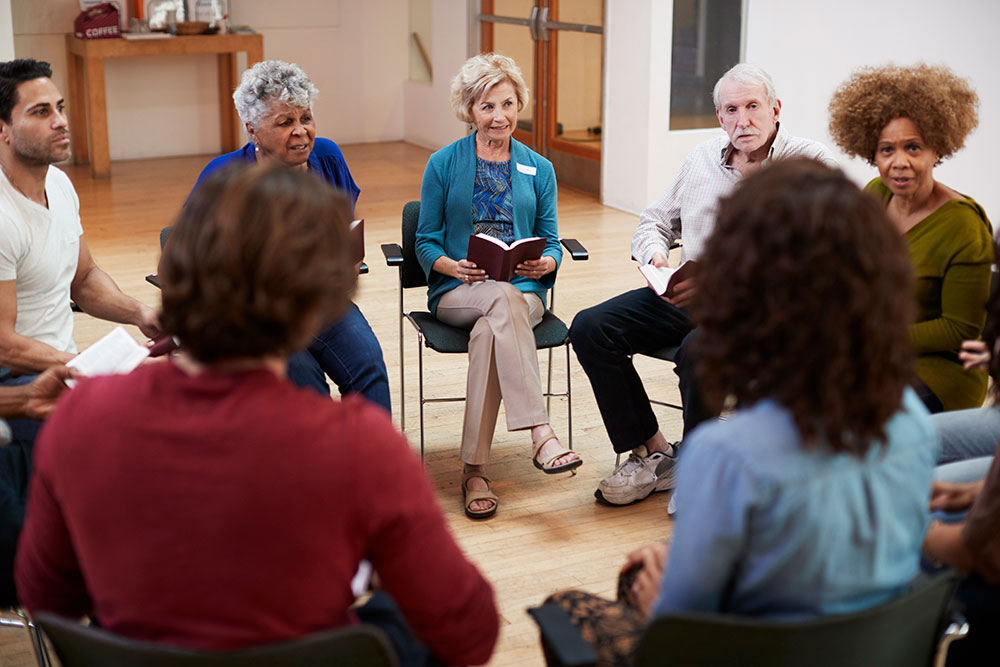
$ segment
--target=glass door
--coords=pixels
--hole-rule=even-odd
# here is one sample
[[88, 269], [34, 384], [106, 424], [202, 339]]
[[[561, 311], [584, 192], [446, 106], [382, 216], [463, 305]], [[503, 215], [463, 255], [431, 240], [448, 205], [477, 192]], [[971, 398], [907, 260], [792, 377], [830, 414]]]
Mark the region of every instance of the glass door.
[[481, 51], [493, 51], [513, 57], [521, 68], [531, 93], [530, 106], [519, 114], [516, 138], [552, 160], [560, 183], [595, 193], [599, 193], [603, 102], [603, 0], [481, 0]]

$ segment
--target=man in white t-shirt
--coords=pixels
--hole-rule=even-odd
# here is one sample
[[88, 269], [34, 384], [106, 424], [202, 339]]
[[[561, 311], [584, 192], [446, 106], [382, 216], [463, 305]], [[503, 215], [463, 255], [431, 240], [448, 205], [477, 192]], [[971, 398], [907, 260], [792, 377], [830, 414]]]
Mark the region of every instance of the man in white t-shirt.
[[102, 319], [135, 325], [150, 338], [160, 333], [155, 310], [122, 293], [111, 277], [95, 264], [82, 233], [77, 195], [67, 175], [52, 165], [70, 157], [70, 144], [63, 98], [51, 80], [51, 69], [48, 63], [27, 59], [0, 62], [0, 266], [0, 384], [23, 384], [45, 368], [66, 363], [76, 354], [70, 299], [89, 314]]

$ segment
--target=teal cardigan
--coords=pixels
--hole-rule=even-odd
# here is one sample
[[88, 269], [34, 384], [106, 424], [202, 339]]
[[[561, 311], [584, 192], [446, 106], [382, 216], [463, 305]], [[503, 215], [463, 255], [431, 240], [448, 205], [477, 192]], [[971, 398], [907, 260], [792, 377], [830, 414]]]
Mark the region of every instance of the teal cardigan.
[[[459, 280], [433, 271], [431, 267], [438, 258], [444, 255], [457, 261], [466, 258], [469, 237], [473, 232], [473, 192], [476, 169], [475, 133], [451, 144], [432, 154], [428, 161], [422, 181], [420, 214], [416, 234], [415, 247], [417, 258], [427, 277], [429, 310], [434, 313], [442, 294], [462, 284]], [[511, 138], [511, 173], [515, 239], [537, 236], [547, 239], [543, 256], [554, 257], [557, 269], [563, 257], [557, 230], [557, 189], [554, 171], [550, 161]], [[536, 293], [545, 304], [547, 291], [554, 283], [556, 271], [537, 279], [516, 277], [510, 282], [523, 292]]]

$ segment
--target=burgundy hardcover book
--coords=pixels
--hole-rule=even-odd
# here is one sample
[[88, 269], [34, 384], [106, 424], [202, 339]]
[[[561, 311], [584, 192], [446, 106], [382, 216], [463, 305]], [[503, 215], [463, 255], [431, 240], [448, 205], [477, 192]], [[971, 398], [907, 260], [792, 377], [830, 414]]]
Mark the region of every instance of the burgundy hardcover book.
[[493, 237], [483, 234], [470, 235], [467, 256], [467, 260], [476, 264], [478, 268], [484, 269], [493, 280], [509, 282], [513, 276], [517, 265], [527, 260], [535, 260], [540, 258], [545, 247], [545, 239], [541, 237], [532, 237], [521, 239], [509, 245]]

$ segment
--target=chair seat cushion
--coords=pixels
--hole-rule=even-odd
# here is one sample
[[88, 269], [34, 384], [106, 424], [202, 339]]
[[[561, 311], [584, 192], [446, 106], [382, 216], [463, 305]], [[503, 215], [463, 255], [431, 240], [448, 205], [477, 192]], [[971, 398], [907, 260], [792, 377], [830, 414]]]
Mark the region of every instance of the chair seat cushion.
[[[412, 311], [406, 316], [416, 329], [423, 334], [426, 346], [440, 353], [468, 353], [469, 331], [448, 325], [438, 320], [427, 311]], [[562, 345], [567, 342], [568, 330], [565, 324], [551, 312], [546, 311], [541, 322], [534, 329], [537, 349], [545, 349]]]

